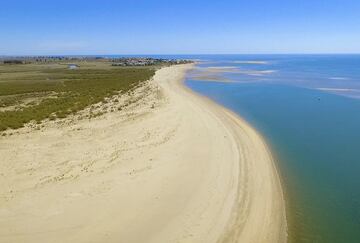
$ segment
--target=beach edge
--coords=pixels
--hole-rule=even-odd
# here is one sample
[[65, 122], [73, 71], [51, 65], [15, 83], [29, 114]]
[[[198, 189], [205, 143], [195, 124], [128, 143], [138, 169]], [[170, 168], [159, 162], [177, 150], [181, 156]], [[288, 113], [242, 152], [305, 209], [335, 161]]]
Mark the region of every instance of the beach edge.
[[[233, 120], [237, 120], [237, 125], [241, 127], [252, 131], [263, 145], [271, 162], [272, 172], [278, 192], [281, 197], [279, 198], [282, 210], [278, 213], [281, 215], [280, 218], [279, 233], [279, 237], [277, 242], [288, 242], [288, 226], [286, 218], [286, 207], [285, 194], [283, 182], [281, 178], [281, 174], [279, 170], [279, 166], [276, 162], [270, 148], [267, 144], [266, 140], [260, 132], [256, 130], [253, 126], [240, 115], [229, 109], [223, 106], [210, 98], [195, 91], [186, 85], [186, 76], [184, 78], [178, 81], [179, 87], [190, 94], [195, 96], [204, 103], [207, 104], [208, 108], [214, 112], [219, 113], [225, 114]], [[228, 228], [228, 232], [223, 234], [219, 241], [220, 242], [225, 242], [242, 241], [240, 236], [238, 240], [237, 238], [229, 235], [229, 231], [231, 235], [237, 233], [233, 233], [239, 230], [233, 229], [240, 225], [229, 222]], [[195, 67], [196, 63], [194, 64], [186, 64], [190, 66], [186, 72], [190, 70]], [[258, 242], [257, 240], [251, 239], [249, 237], [250, 242]], [[233, 214], [237, 215], [237, 212], [233, 212]], [[270, 240], [266, 236], [264, 239]], [[236, 219], [231, 219], [236, 222]], [[268, 241], [271, 242], [276, 242], [274, 241]], [[238, 238], [239, 234], [237, 234]]]

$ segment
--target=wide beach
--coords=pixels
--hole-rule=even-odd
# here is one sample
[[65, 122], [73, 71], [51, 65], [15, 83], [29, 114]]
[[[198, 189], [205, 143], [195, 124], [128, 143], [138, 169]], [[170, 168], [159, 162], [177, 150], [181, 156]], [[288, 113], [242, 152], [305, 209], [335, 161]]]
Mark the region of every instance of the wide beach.
[[32, 131], [24, 129], [17, 134], [0, 139], [1, 170], [0, 185], [0, 242], [207, 242], [286, 242], [287, 234], [284, 199], [279, 177], [269, 149], [260, 135], [237, 115], [188, 89], [182, 83], [186, 72], [193, 65], [178, 65], [159, 69], [151, 82], [147, 82], [130, 95], [139, 98], [124, 110], [109, 113], [92, 120], [83, 120], [60, 125], [52, 122], [40, 130]]

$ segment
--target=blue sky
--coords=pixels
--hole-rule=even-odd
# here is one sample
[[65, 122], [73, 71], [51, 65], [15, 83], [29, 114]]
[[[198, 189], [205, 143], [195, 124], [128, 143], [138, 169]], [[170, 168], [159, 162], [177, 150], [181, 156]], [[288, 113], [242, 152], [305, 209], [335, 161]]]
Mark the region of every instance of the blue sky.
[[39, 0], [17, 0], [15, 1], [1, 1], [0, 6], [0, 55], [103, 54], [179, 54], [262, 53], [360, 53], [360, 0], [353, 0], [234, 0], [213, 1], [209, 0], [184, 0], [178, 1], [146, 0], [63, 0], [59, 1]]

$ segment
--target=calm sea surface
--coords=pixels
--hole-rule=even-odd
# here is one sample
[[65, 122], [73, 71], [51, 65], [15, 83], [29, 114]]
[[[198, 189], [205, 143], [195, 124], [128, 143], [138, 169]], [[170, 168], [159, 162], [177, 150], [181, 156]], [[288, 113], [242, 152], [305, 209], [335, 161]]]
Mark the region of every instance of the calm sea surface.
[[192, 58], [200, 61], [195, 71], [189, 73], [186, 83], [189, 87], [238, 113], [262, 133], [270, 146], [277, 161], [286, 195], [288, 221], [290, 242], [333, 243], [360, 243], [360, 55], [202, 55], [200, 56], [155, 56], [166, 58]]
[[277, 160], [286, 194], [290, 238], [291, 242], [342, 242], [351, 243], [360, 242], [360, 55], [227, 55], [219, 56], [201, 56], [193, 57], [201, 60], [197, 70], [190, 73], [186, 82], [189, 87], [198, 92], [211, 98], [234, 111], [249, 121], [268, 141]]

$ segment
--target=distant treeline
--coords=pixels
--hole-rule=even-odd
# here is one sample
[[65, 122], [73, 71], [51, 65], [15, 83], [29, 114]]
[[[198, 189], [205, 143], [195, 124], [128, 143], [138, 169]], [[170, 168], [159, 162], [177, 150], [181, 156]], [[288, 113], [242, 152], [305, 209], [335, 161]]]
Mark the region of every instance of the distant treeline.
[[61, 62], [68, 61], [98, 61], [106, 58], [101, 57], [81, 57], [61, 56], [24, 56], [26, 57], [19, 56], [9, 57], [4, 57], [0, 56], [0, 63], [7, 64], [19, 64], [38, 63], [42, 63], [40, 64], [47, 63]]
[[5, 58], [0, 56], [0, 63], [2, 62], [5, 64], [18, 64], [39, 63], [41, 64], [48, 63], [69, 62], [67, 61], [76, 62], [83, 62], [94, 61], [109, 62], [113, 66], [148, 66], [168, 64], [169, 65], [191, 63], [191, 60], [177, 59], [164, 59], [144, 57], [123, 57], [115, 58], [95, 56], [73, 56], [75, 57], [67, 56], [33, 56], [21, 57], [17, 56], [11, 57], [7, 57]]
[[22, 60], [4, 60], [3, 63], [6, 64], [23, 64], [26, 63]]

